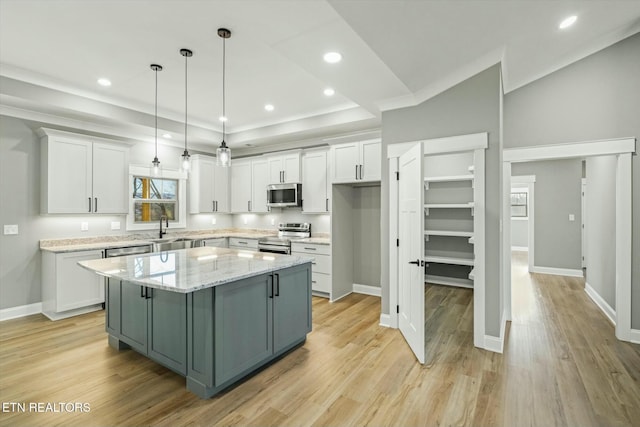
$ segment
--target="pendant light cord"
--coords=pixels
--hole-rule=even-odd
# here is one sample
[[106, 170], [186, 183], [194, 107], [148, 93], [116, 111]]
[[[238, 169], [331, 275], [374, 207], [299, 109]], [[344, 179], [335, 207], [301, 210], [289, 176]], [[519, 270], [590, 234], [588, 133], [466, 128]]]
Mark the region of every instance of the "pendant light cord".
[[226, 124], [227, 117], [226, 116], [226, 95], [225, 91], [226, 83], [225, 84], [226, 78], [226, 40], [227, 39], [223, 38], [223, 70], [222, 81], [223, 85], [222, 89], [223, 111], [223, 143], [225, 142]]
[[158, 69], [156, 68], [154, 69], [155, 75], [155, 157], [157, 160], [157, 139], [158, 119], [157, 107], [158, 105]]
[[188, 97], [188, 86], [187, 82], [188, 78], [187, 67], [188, 56], [189, 55], [185, 54], [185, 129], [184, 133], [185, 147], [185, 153], [187, 153], [187, 111], [188, 101], [187, 103]]

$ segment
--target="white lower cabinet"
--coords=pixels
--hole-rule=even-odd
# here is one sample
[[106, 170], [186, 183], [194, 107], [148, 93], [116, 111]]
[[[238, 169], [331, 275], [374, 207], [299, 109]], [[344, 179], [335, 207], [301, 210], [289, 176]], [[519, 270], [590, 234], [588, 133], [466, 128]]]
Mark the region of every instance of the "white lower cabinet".
[[302, 243], [292, 242], [291, 253], [294, 255], [313, 256], [312, 269], [312, 292], [316, 295], [330, 298], [332, 285], [331, 276], [331, 250], [329, 245], [320, 244]]
[[57, 320], [101, 308], [101, 304], [104, 303], [104, 279], [93, 272], [78, 266], [78, 261], [97, 259], [103, 258], [103, 251], [99, 250], [59, 253], [43, 252], [42, 263], [42, 285], [43, 313], [52, 320]]
[[221, 238], [216, 238], [204, 239], [200, 240], [199, 245], [199, 246], [204, 247], [218, 247], [227, 248], [228, 246], [228, 239], [225, 237], [219, 237]]

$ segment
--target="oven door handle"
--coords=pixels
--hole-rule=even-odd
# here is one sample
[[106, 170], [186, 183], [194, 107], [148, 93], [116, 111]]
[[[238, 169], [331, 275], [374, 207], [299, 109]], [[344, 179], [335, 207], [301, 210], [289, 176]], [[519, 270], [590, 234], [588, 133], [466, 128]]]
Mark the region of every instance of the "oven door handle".
[[259, 244], [258, 247], [259, 252], [265, 252], [282, 254], [286, 254], [286, 255], [290, 254], [290, 247], [288, 246], [271, 245], [265, 244]]

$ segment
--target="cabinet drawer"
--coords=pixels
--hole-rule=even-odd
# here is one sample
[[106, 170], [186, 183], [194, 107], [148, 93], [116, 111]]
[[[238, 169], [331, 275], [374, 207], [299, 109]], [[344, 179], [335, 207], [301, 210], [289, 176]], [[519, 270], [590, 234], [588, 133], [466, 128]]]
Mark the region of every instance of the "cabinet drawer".
[[313, 257], [312, 268], [312, 272], [316, 273], [331, 274], [331, 269], [330, 256], [324, 255], [304, 253], [302, 252], [292, 252], [292, 255], [308, 256], [312, 255]]
[[258, 243], [257, 239], [247, 239], [241, 238], [229, 237], [229, 247], [238, 247], [250, 249], [257, 249], [258, 247]]
[[317, 291], [326, 293], [330, 293], [331, 289], [331, 276], [327, 274], [318, 273], [313, 271], [312, 276], [312, 291]]
[[330, 245], [303, 243], [292, 242], [292, 252], [296, 252], [308, 254], [314, 254], [331, 255], [331, 250]]

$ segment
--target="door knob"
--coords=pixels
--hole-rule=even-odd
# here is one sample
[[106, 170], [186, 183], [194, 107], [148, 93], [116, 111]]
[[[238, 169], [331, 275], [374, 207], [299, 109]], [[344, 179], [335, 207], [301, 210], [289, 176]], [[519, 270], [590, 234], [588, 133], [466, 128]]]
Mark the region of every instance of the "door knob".
[[409, 261], [410, 264], [414, 264], [418, 266], [420, 265], [420, 260], [415, 260], [417, 261]]

